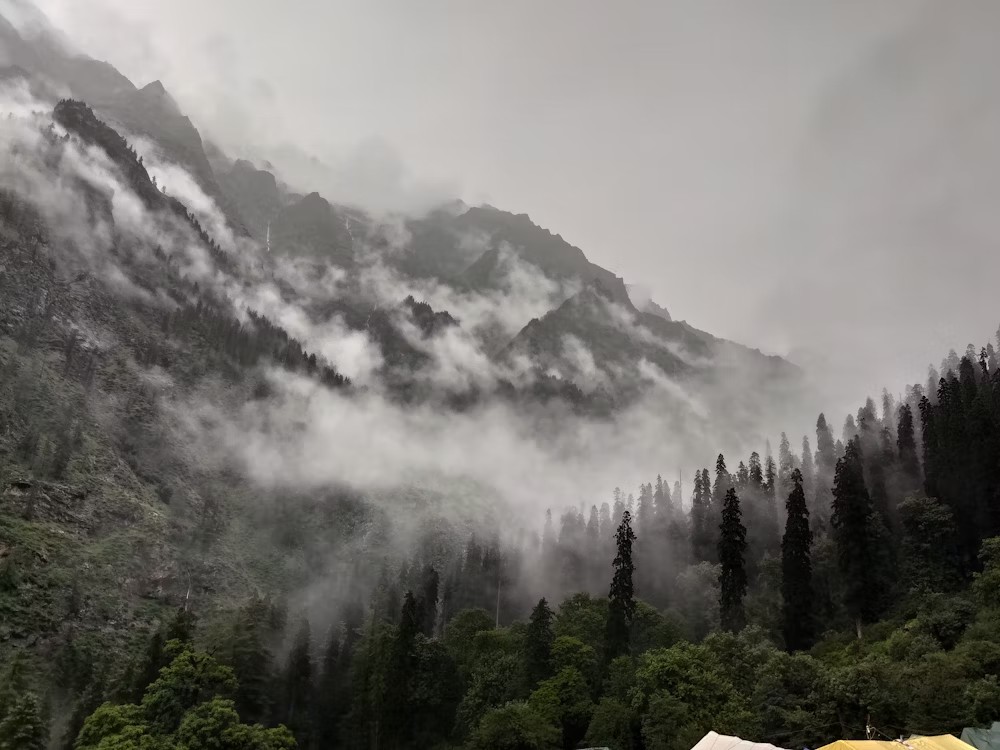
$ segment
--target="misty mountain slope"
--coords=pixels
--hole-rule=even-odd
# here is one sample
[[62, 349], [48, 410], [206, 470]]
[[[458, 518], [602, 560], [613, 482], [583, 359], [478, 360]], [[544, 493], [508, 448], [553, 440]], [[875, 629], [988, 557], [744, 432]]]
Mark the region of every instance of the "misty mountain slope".
[[273, 252], [305, 257], [322, 258], [340, 266], [350, 266], [354, 260], [352, 239], [345, 220], [334, 207], [317, 193], [311, 193], [279, 210], [271, 224], [271, 247]]
[[284, 200], [275, 177], [271, 172], [259, 169], [246, 160], [238, 160], [219, 174], [220, 186], [224, 194], [230, 198], [243, 218], [252, 237], [260, 241], [266, 240], [268, 226], [278, 214], [284, 204]]
[[[534, 224], [526, 214], [514, 214], [486, 206], [471, 208], [456, 219], [456, 225], [463, 230], [484, 233], [495, 247], [503, 243], [508, 244], [514, 252], [549, 276], [558, 280], [573, 280], [585, 283], [598, 280], [619, 304], [631, 306], [622, 280], [613, 273], [590, 262], [580, 249], [566, 242], [562, 237]], [[480, 267], [469, 281], [475, 283], [490, 284], [489, 267]], [[497, 258], [495, 254], [491, 258], [494, 264]]]
[[205, 193], [217, 201], [234, 229], [245, 233], [243, 221], [232, 202], [223, 194], [205, 152], [200, 133], [158, 80], [140, 88], [136, 86], [109, 63], [92, 59], [70, 49], [51, 28], [39, 23], [30, 29], [31, 39], [26, 39], [13, 24], [0, 16], [0, 50], [9, 65], [17, 66], [30, 75], [37, 85], [48, 89], [51, 83], [67, 87], [73, 96], [85, 101], [133, 135], [148, 139], [169, 160], [183, 167], [198, 181]]
[[568, 378], [581, 378], [631, 390], [642, 376], [642, 364], [655, 366], [661, 376], [674, 377], [690, 383], [711, 380], [730, 370], [737, 377], [740, 368], [745, 368], [747, 376], [754, 370], [760, 370], [763, 377], [774, 378], [788, 386], [797, 385], [802, 377], [797, 367], [781, 359], [714, 337], [683, 322], [671, 321], [659, 315], [620, 306], [598, 281], [541, 318], [533, 320], [515, 337], [500, 355], [505, 358], [527, 357], [543, 370], [557, 372]]

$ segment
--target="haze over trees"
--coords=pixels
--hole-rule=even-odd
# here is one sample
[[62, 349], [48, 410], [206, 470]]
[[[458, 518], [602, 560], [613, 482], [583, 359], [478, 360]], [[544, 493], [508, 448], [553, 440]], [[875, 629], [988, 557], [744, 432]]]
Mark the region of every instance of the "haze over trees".
[[709, 729], [792, 748], [865, 735], [869, 725], [890, 736], [950, 732], [1000, 719], [1000, 366], [993, 343], [949, 355], [924, 383], [868, 401], [847, 417], [820, 414], [805, 437], [787, 432], [804, 379], [794, 364], [693, 328], [650, 300], [635, 304], [625, 281], [528, 217], [487, 206], [443, 205], [421, 217], [375, 216], [284, 183], [262, 164], [232, 159], [202, 137], [158, 81], [139, 89], [113, 68], [65, 49], [61, 40], [0, 20], [0, 147], [0, 747], [73, 749], [512, 748], [688, 749]]

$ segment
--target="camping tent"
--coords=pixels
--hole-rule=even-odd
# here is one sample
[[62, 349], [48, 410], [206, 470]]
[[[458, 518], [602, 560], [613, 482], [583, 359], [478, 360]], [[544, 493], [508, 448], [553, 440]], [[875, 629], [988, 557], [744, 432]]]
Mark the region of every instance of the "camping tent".
[[942, 735], [930, 737], [912, 737], [906, 740], [882, 741], [840, 740], [824, 746], [818, 750], [975, 750], [971, 746], [951, 735]]
[[978, 750], [1000, 750], [1000, 722], [994, 722], [990, 728], [965, 728], [961, 735], [961, 739]]
[[692, 750], [784, 750], [768, 743], [756, 743], [741, 739], [737, 737], [721, 735], [713, 731], [711, 731], [696, 744]]

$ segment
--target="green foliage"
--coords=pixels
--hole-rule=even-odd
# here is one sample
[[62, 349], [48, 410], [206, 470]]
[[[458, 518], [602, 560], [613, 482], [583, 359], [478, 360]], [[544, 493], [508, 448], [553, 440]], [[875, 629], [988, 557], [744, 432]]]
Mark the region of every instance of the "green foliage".
[[525, 646], [524, 650], [526, 683], [528, 688], [532, 688], [552, 674], [552, 649], [554, 638], [552, 627], [553, 614], [546, 600], [542, 597], [532, 611], [525, 634]]
[[906, 591], [926, 591], [937, 592], [953, 590], [959, 581], [958, 561], [955, 546], [956, 527], [952, 510], [935, 499], [921, 497], [906, 499], [899, 504], [898, 509], [903, 529], [901, 571], [901, 584]]
[[236, 682], [230, 669], [217, 663], [211, 656], [182, 647], [179, 641], [170, 641], [167, 650], [174, 653], [173, 659], [148, 688], [140, 704], [103, 704], [86, 719], [74, 745], [76, 750], [171, 750], [176, 747], [191, 750], [291, 750], [296, 746], [291, 733], [284, 727], [269, 728], [241, 723], [233, 701], [223, 697], [236, 691]]
[[758, 726], [746, 699], [737, 692], [724, 666], [708, 646], [683, 643], [670, 648], [648, 652], [640, 658], [632, 704], [642, 715], [642, 733], [646, 747], [667, 748], [671, 750], [687, 750], [711, 728], [723, 733], [747, 736], [758, 732]]
[[529, 698], [529, 705], [546, 721], [560, 727], [563, 748], [574, 748], [583, 737], [590, 721], [593, 705], [590, 695], [590, 688], [584, 676], [578, 669], [570, 667], [559, 670], [555, 676], [542, 682]]
[[[237, 685], [236, 679], [231, 669], [220, 664], [212, 657], [205, 653], [184, 649], [176, 653], [169, 665], [160, 671], [160, 675], [146, 690], [141, 703], [143, 714], [151, 729], [162, 734], [169, 734], [176, 729], [186, 712], [193, 707], [216, 696], [227, 696], [235, 692]], [[172, 642], [169, 646], [179, 646], [178, 642]]]
[[474, 636], [481, 631], [488, 631], [494, 629], [494, 621], [484, 609], [467, 609], [459, 612], [449, 621], [445, 627], [443, 641], [454, 656], [460, 668], [465, 672], [471, 667], [475, 657], [474, 644]]
[[558, 728], [543, 718], [527, 702], [511, 702], [487, 712], [466, 745], [469, 750], [551, 750], [560, 747], [560, 734]]
[[44, 750], [48, 740], [48, 728], [42, 717], [37, 695], [30, 692], [23, 692], [6, 710], [0, 721], [0, 750]]
[[1000, 537], [994, 537], [984, 541], [979, 555], [983, 570], [975, 575], [972, 585], [972, 591], [982, 605], [986, 607], [996, 607], [1000, 601]]
[[585, 738], [586, 745], [593, 747], [606, 747], [610, 750], [632, 750], [637, 747], [637, 738], [639, 722], [638, 716], [629, 704], [618, 699], [605, 697], [595, 707]]

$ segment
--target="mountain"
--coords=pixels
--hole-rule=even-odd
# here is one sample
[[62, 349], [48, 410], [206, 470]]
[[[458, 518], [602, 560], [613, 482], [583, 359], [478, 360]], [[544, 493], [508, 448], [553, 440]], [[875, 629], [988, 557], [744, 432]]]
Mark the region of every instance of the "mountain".
[[352, 239], [345, 218], [328, 202], [317, 193], [310, 193], [278, 211], [271, 225], [271, 247], [274, 252], [292, 255], [320, 258], [341, 266], [350, 265], [353, 261]]
[[205, 193], [219, 204], [232, 227], [240, 232], [245, 232], [243, 221], [232, 202], [223, 194], [206, 155], [200, 133], [158, 80], [139, 88], [110, 64], [76, 52], [30, 5], [19, 0], [9, 0], [35, 19], [23, 34], [13, 23], [0, 17], [0, 63], [20, 69], [35, 86], [47, 89], [53, 84], [65, 86], [74, 97], [84, 101], [132, 135], [148, 139], [168, 160], [181, 166], [193, 176]]
[[611, 272], [589, 261], [581, 249], [569, 244], [560, 236], [533, 223], [527, 214], [514, 214], [486, 206], [472, 208], [455, 219], [457, 229], [473, 234], [479, 233], [486, 236], [491, 247], [476, 263], [469, 281], [477, 286], [489, 286], [496, 282], [493, 275], [497, 265], [497, 248], [506, 244], [520, 258], [541, 270], [546, 275], [557, 280], [587, 282], [598, 281], [614, 300], [621, 304], [631, 305], [622, 279]]
[[232, 202], [245, 222], [250, 235], [259, 241], [265, 241], [269, 225], [278, 215], [285, 203], [284, 197], [279, 187], [276, 177], [271, 172], [256, 168], [250, 161], [240, 159], [231, 165], [220, 168], [218, 172], [221, 190]]

